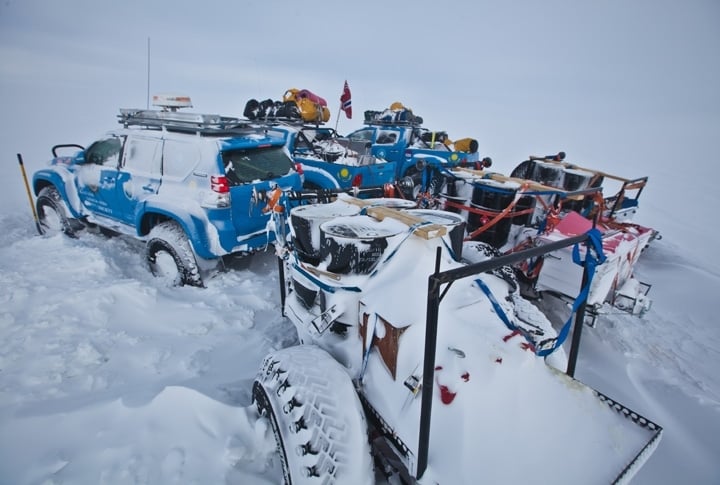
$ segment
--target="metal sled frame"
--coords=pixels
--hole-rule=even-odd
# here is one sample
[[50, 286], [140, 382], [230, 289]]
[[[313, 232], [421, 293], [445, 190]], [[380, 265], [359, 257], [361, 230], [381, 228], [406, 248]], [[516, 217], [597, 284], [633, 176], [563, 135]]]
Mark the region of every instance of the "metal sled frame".
[[[584, 242], [589, 239], [587, 233], [549, 244], [502, 256], [478, 263], [441, 272], [439, 271], [442, 248], [438, 248], [434, 273], [429, 276], [428, 285], [425, 344], [418, 456], [415, 478], [420, 479], [426, 471], [428, 460], [433, 393], [425, 390], [433, 390], [438, 327], [439, 306], [453, 281], [494, 270], [506, 265], [510, 265], [560, 249]], [[654, 432], [650, 439], [643, 448], [615, 479], [613, 483], [622, 482], [648, 451], [656, 446], [662, 434], [662, 427], [611, 399], [598, 391], [594, 391], [598, 398], [633, 422]], [[587, 301], [585, 297], [580, 303], [574, 322], [572, 341], [566, 373], [569, 377], [574, 377], [582, 331], [584, 325]], [[585, 263], [581, 287], [585, 286], [588, 276], [588, 267]]]

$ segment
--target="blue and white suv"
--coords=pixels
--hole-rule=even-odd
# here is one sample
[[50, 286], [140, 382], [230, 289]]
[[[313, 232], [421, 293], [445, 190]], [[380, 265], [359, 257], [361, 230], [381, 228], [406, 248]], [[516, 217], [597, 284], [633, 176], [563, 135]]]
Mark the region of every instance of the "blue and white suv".
[[[271, 226], [272, 208], [267, 196], [273, 189], [302, 190], [302, 180], [282, 138], [274, 137], [236, 118], [176, 111], [178, 107], [191, 107], [189, 98], [174, 96], [156, 101], [161, 110], [122, 109], [119, 118], [122, 128], [110, 132], [84, 149], [81, 145], [56, 145], [50, 167], [34, 172], [33, 183], [40, 226], [43, 232], [61, 231], [71, 236], [85, 226], [98, 226], [103, 232], [122, 233], [146, 241], [146, 258], [153, 273], [170, 279], [174, 284], [203, 286], [202, 271], [212, 267], [225, 257], [252, 253], [267, 247], [275, 238]], [[73, 147], [75, 152], [70, 156], [59, 156], [57, 151]]]

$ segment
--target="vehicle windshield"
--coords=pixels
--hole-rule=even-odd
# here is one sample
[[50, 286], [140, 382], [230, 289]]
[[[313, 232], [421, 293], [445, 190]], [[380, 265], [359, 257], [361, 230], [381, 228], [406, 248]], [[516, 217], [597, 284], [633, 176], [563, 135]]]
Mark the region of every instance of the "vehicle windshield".
[[221, 153], [227, 177], [231, 185], [239, 185], [259, 181], [271, 180], [280, 176], [286, 175], [295, 165], [282, 147], [268, 147], [262, 148], [229, 150]]

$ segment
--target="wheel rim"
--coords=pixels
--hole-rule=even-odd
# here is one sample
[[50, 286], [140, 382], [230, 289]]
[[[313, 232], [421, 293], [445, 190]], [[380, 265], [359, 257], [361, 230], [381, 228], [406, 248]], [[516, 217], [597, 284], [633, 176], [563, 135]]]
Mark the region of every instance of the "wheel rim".
[[175, 286], [179, 284], [182, 276], [172, 255], [166, 251], [160, 249], [154, 256], [154, 262], [151, 263], [152, 271], [154, 275], [169, 285]]

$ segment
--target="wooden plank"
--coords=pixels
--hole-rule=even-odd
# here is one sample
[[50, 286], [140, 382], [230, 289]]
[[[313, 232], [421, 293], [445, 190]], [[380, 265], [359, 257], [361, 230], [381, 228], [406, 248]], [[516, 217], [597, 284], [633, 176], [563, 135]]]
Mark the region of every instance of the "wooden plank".
[[[381, 221], [388, 217], [399, 221], [411, 227], [418, 224], [425, 222], [423, 219], [408, 213], [392, 208], [380, 205], [372, 206], [365, 200], [353, 197], [343, 197], [341, 200], [360, 207], [366, 208], [365, 213], [369, 216]], [[444, 236], [447, 232], [446, 226], [436, 224], [426, 224], [416, 228], [413, 233], [418, 236], [427, 239]]]
[[461, 167], [457, 167], [452, 170], [456, 170], [470, 173], [477, 176], [485, 179], [489, 179], [497, 181], [509, 181], [517, 183], [533, 190], [542, 191], [550, 191], [558, 193], [568, 193], [564, 189], [548, 186], [532, 180], [506, 176], [496, 173], [479, 170], [470, 169]]
[[[382, 206], [376, 206], [372, 207], [368, 207], [366, 211], [367, 215], [381, 221], [388, 217], [399, 221], [411, 227], [425, 222], [423, 219], [408, 213], [391, 208]], [[425, 224], [416, 228], [413, 233], [425, 239], [429, 239], [444, 236], [447, 232], [446, 226], [437, 224]]]

